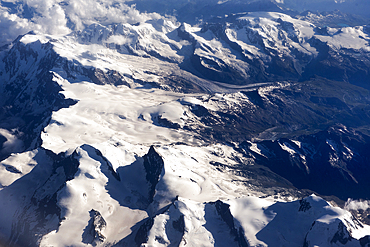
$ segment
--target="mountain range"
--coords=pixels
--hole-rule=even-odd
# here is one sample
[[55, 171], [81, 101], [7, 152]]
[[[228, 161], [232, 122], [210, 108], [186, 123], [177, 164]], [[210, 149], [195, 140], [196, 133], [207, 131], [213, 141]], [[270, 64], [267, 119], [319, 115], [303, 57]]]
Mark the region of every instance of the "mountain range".
[[362, 246], [370, 246], [370, 165], [370, 76], [370, 25], [365, 1], [303, 1], [299, 5], [294, 1], [148, 1], [142, 0], [121, 2], [105, 1], [75, 1], [0, 1], [0, 29], [2, 33], [0, 55], [0, 246]]

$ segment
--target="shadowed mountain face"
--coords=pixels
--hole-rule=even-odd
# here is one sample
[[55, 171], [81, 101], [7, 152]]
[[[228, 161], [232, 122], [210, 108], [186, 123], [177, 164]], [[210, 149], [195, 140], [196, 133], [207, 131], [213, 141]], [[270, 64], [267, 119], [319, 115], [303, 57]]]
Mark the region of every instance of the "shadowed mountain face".
[[268, 167], [273, 171], [290, 181], [298, 188], [308, 188], [321, 194], [326, 195], [334, 195], [344, 200], [350, 197], [368, 199], [370, 196], [367, 189], [369, 185], [368, 175], [370, 168], [368, 164], [370, 159], [368, 151], [369, 147], [369, 136], [363, 134], [352, 129], [348, 129], [344, 126], [336, 126], [323, 131], [310, 135], [299, 136], [292, 140], [282, 138], [274, 141], [263, 141], [253, 144], [256, 148], [254, 152], [251, 144], [246, 143], [242, 146], [250, 155], [254, 156], [257, 164], [261, 164]]
[[[27, 149], [33, 149], [41, 146], [40, 134], [43, 128], [47, 125], [53, 111], [70, 106], [76, 103], [73, 99], [65, 99], [64, 95], [60, 94], [62, 90], [61, 86], [54, 81], [54, 77], [51, 71], [59, 56], [54, 52], [50, 43], [43, 44], [36, 42], [29, 46], [17, 41], [23, 37], [19, 36], [14, 45], [9, 51], [7, 51], [1, 62], [1, 66], [0, 77], [2, 82], [0, 86], [0, 94], [2, 95], [0, 101], [0, 128], [7, 130], [12, 137], [8, 137], [10, 147], [0, 152], [0, 161], [7, 157], [13, 152], [21, 152]], [[10, 139], [16, 140], [20, 144], [12, 146]]]

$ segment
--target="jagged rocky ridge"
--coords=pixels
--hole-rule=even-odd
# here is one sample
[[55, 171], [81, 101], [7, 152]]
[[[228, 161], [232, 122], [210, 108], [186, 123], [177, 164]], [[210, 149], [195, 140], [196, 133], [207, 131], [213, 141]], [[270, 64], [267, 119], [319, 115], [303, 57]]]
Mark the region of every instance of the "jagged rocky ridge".
[[95, 246], [103, 242], [106, 238], [102, 233], [102, 232], [106, 227], [106, 223], [104, 219], [99, 212], [93, 209], [89, 212], [91, 217], [91, 218], [86, 228], [84, 229], [83, 240], [82, 242], [87, 244], [91, 244]]

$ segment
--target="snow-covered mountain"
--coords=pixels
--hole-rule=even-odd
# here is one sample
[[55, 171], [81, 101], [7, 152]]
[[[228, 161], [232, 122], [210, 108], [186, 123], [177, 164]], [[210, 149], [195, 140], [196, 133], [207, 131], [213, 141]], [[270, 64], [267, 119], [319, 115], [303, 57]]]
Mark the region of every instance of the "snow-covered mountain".
[[[183, 1], [174, 3], [157, 1], [159, 5], [148, 6], [148, 12], [160, 7], [167, 15], [169, 8], [175, 8], [178, 19], [196, 3], [204, 20], [196, 25], [153, 13], [143, 13], [122, 3], [92, 1], [91, 6], [82, 1], [69, 2], [0, 1], [1, 24], [0, 31], [4, 29], [0, 57], [0, 246], [370, 246], [369, 178], [370, 102], [369, 88], [370, 56], [370, 28], [366, 25], [329, 27], [319, 23], [351, 18], [338, 12], [322, 13], [292, 11], [293, 2], [284, 1], [206, 1], [202, 3]], [[221, 17], [207, 15], [219, 8], [230, 13]], [[252, 11], [230, 11], [244, 3]], [[141, 10], [145, 1], [132, 1]], [[9, 43], [10, 38], [19, 33], [23, 33]], [[79, 11], [85, 5], [86, 12]]]
[[301, 0], [297, 1], [293, 0], [210, 0], [196, 0], [188, 1], [170, 0], [166, 1], [162, 0], [130, 0], [129, 4], [135, 4], [137, 9], [142, 11], [155, 12], [165, 15], [175, 15], [178, 20], [190, 23], [195, 23], [201, 20], [207, 22], [210, 18], [248, 12], [257, 12], [261, 11], [268, 12], [279, 12], [294, 15], [308, 11], [314, 13], [323, 13], [324, 15], [339, 11], [345, 13], [348, 18], [341, 24], [346, 24], [350, 19], [362, 20], [370, 18], [368, 10], [370, 6], [368, 1], [364, 0]]

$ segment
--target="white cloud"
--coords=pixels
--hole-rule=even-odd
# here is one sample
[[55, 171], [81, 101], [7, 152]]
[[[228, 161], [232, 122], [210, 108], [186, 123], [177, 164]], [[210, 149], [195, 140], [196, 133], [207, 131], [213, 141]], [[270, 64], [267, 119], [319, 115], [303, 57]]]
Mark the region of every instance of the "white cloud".
[[15, 39], [18, 35], [25, 33], [33, 29], [37, 29], [37, 28], [35, 24], [30, 22], [29, 20], [21, 18], [15, 14], [9, 14], [8, 10], [7, 9], [0, 6], [0, 31], [1, 35], [0, 40], [0, 46], [5, 45], [3, 44], [8, 43]]
[[[24, 0], [11, 2], [16, 6], [17, 13], [11, 12], [12, 10], [0, 5], [0, 30], [1, 34], [0, 41], [0, 46], [13, 40], [19, 35], [32, 30], [40, 31], [46, 34], [59, 34], [64, 35], [74, 30], [81, 30], [87, 25], [98, 22], [103, 25], [115, 23], [132, 23], [143, 22], [152, 19], [158, 19], [161, 15], [154, 13], [141, 13], [132, 6], [128, 6], [123, 1], [119, 2], [111, 0], [67, 0], [62, 2], [61, 0]], [[26, 4], [35, 13], [30, 19], [22, 18], [22, 12]]]
[[48, 34], [59, 34], [63, 35], [67, 34], [71, 31], [67, 26], [67, 21], [64, 10], [58, 5], [53, 5], [41, 16], [36, 17], [32, 20], [36, 23], [41, 26], [41, 31]]
[[133, 23], [145, 21], [149, 19], [156, 19], [161, 17], [157, 14], [147, 14], [141, 13], [133, 6], [129, 6], [122, 3], [119, 3], [108, 0], [102, 1], [93, 1], [75, 0], [73, 1], [69, 1], [65, 8], [67, 14], [71, 21], [76, 24], [78, 29], [81, 29], [84, 24], [88, 25], [97, 21], [101, 24], [105, 25], [113, 23]]
[[370, 208], [370, 201], [364, 200], [354, 200], [350, 198], [349, 198], [345, 204], [345, 209], [348, 210], [357, 210], [362, 209], [360, 210], [365, 210], [369, 208]]

